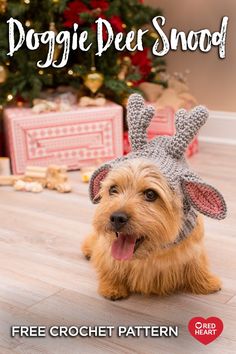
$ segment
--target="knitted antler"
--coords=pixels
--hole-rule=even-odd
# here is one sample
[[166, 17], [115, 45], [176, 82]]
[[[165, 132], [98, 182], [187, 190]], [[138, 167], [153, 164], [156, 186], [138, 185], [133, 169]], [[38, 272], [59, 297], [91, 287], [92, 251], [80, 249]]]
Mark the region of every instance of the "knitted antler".
[[209, 114], [206, 108], [202, 106], [197, 106], [189, 113], [183, 109], [179, 110], [176, 114], [176, 123], [175, 121], [176, 128], [176, 132], [175, 136], [171, 138], [170, 142], [167, 147], [167, 151], [172, 157], [177, 158], [181, 158], [185, 151], [189, 143], [190, 143], [201, 127], [201, 126], [205, 124]]
[[133, 94], [129, 97], [128, 106], [127, 119], [129, 131], [129, 137], [131, 144], [132, 150], [135, 151], [140, 150], [147, 142], [147, 137], [146, 132], [155, 111], [153, 107], [144, 105], [144, 100], [142, 96], [138, 94]]

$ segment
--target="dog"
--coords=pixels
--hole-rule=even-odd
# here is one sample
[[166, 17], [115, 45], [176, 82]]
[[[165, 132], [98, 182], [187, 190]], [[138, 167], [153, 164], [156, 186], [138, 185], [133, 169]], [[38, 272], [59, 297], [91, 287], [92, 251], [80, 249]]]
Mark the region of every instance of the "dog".
[[166, 248], [165, 246], [173, 242], [182, 225], [182, 202], [180, 196], [171, 190], [165, 178], [154, 164], [145, 161], [141, 159], [137, 159], [131, 162], [126, 162], [120, 167], [111, 171], [102, 183], [100, 193], [100, 203], [96, 210], [93, 223], [94, 231], [87, 237], [82, 246], [82, 251], [86, 258], [90, 258], [98, 273], [99, 285], [99, 293], [106, 298], [116, 300], [128, 297], [130, 293], [152, 294], [165, 295], [178, 291], [185, 291], [197, 294], [209, 294], [220, 290], [221, 284], [220, 280], [209, 271], [208, 262], [203, 240], [204, 236], [203, 219], [198, 215], [196, 226], [189, 237], [179, 244]]
[[128, 155], [117, 158], [99, 167], [93, 174], [90, 181], [90, 197], [93, 203], [98, 204], [93, 221], [93, 231], [82, 244], [82, 251], [87, 258], [91, 259], [97, 271], [99, 280], [99, 293], [106, 298], [113, 300], [125, 298], [131, 293], [166, 295], [178, 291], [186, 291], [196, 294], [208, 294], [218, 291], [221, 286], [220, 280], [210, 272], [206, 252], [204, 246], [204, 232], [203, 221], [199, 213], [217, 219], [223, 219], [226, 215], [227, 208], [223, 197], [215, 188], [205, 182], [190, 169], [184, 156], [185, 151], [188, 145], [208, 118], [208, 112], [205, 107], [199, 106], [188, 112], [182, 109], [176, 113], [176, 131], [174, 136], [161, 136], [147, 142], [147, 129], [154, 113], [154, 108], [146, 105], [141, 95], [135, 94], [130, 96], [128, 104], [127, 117], [131, 147], [131, 151]]

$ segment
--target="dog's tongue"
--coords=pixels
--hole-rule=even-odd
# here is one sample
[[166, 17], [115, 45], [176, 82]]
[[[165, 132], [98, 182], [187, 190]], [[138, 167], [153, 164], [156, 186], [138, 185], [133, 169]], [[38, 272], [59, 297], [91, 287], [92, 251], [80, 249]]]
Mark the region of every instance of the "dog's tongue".
[[117, 260], [126, 260], [131, 258], [134, 252], [135, 243], [136, 239], [135, 237], [131, 235], [127, 235], [123, 233], [118, 233], [118, 236], [116, 240], [112, 242], [114, 243], [112, 245], [111, 252], [112, 256]]

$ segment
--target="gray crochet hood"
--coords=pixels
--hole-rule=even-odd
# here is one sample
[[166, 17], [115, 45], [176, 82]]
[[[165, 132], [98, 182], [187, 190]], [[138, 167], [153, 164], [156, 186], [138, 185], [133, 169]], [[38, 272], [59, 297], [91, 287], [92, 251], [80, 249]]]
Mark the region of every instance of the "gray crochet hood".
[[147, 129], [155, 112], [153, 107], [145, 105], [142, 95], [134, 94], [129, 97], [127, 115], [127, 119], [129, 131], [129, 137], [132, 151], [127, 155], [116, 159], [104, 164], [94, 172], [91, 178], [89, 187], [90, 193], [90, 197], [93, 203], [99, 203], [99, 196], [100, 185], [111, 169], [119, 167], [119, 165], [128, 160], [138, 158], [144, 158], [155, 163], [158, 167], [160, 171], [166, 178], [171, 188], [182, 195], [184, 216], [183, 221], [182, 228], [174, 243], [178, 243], [188, 236], [196, 224], [196, 211], [215, 219], [223, 219], [226, 215], [226, 204], [221, 194], [214, 188], [200, 179], [189, 167], [185, 159], [184, 154], [188, 145], [196, 135], [201, 127], [206, 121], [208, 117], [208, 112], [206, 108], [201, 106], [197, 106], [189, 113], [183, 109], [179, 110], [176, 114], [176, 132], [174, 136], [159, 136], [147, 142]]

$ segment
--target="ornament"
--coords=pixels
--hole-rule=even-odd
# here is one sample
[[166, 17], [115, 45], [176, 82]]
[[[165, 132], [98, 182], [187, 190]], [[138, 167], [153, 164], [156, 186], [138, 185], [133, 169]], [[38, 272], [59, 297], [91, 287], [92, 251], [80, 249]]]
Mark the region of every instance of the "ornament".
[[0, 84], [4, 83], [6, 80], [8, 76], [8, 71], [6, 67], [2, 65], [0, 65]]
[[0, 0], [0, 14], [4, 14], [6, 12], [7, 4], [7, 0]]
[[117, 63], [121, 65], [121, 67], [120, 71], [117, 76], [119, 80], [125, 80], [125, 79], [128, 74], [130, 70], [132, 65], [131, 58], [127, 56], [126, 56], [122, 59], [121, 63]]
[[[62, 45], [55, 44], [55, 46], [53, 56], [53, 61], [56, 61], [59, 57], [61, 53]], [[54, 32], [55, 36], [55, 38], [58, 33], [57, 28], [56, 30], [55, 22], [50, 22], [49, 26], [49, 30], [53, 32]]]
[[59, 57], [61, 53], [62, 45], [55, 44], [55, 46], [53, 56], [53, 61], [56, 61]]
[[155, 32], [151, 32], [150, 34], [150, 38], [151, 37], [155, 39], [158, 39], [159, 37], [159, 35]]
[[103, 84], [104, 82], [104, 75], [101, 73], [97, 72], [95, 67], [92, 67], [90, 72], [84, 76], [84, 84], [93, 94], [97, 92]]

